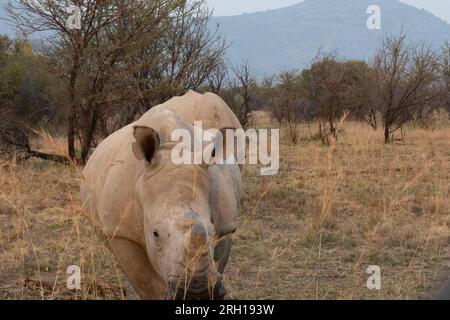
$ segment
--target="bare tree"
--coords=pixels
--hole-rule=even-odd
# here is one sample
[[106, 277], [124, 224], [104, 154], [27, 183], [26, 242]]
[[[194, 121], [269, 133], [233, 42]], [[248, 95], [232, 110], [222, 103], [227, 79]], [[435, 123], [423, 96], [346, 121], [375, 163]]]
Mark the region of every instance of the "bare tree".
[[[209, 34], [207, 27], [209, 11], [203, 9], [204, 1], [166, 0], [149, 1], [119, 0], [102, 1], [98, 0], [77, 0], [72, 3], [81, 9], [81, 29], [71, 29], [66, 26], [68, 15], [64, 12], [68, 1], [42, 0], [18, 0], [16, 4], [10, 4], [8, 9], [11, 19], [26, 33], [45, 31], [52, 31], [52, 37], [47, 39], [44, 51], [54, 70], [65, 84], [65, 92], [67, 96], [67, 129], [68, 151], [70, 157], [80, 163], [85, 163], [94, 140], [96, 130], [100, 124], [102, 131], [109, 132], [110, 122], [115, 123], [125, 115], [125, 122], [132, 121], [139, 114], [172, 95], [196, 88], [205, 81], [220, 59], [225, 47], [223, 43], [219, 43], [215, 34]], [[76, 154], [75, 141], [79, 137], [81, 148], [80, 154]]]
[[299, 78], [296, 71], [287, 71], [281, 73], [278, 77], [279, 82], [278, 89], [278, 102], [277, 106], [281, 112], [285, 112], [283, 118], [286, 120], [288, 127], [292, 143], [297, 144], [299, 140], [298, 126], [301, 118], [301, 104], [300, 95], [301, 93], [299, 83]]
[[405, 123], [411, 120], [411, 115], [412, 111], [425, 107], [439, 96], [433, 88], [437, 79], [437, 64], [436, 55], [432, 52], [430, 48], [422, 44], [415, 46], [408, 46], [406, 42], [406, 36], [403, 32], [399, 37], [387, 37], [378, 51], [375, 56], [373, 66], [375, 73], [375, 90], [380, 99], [381, 104], [380, 109], [383, 117], [384, 133], [385, 142], [388, 143], [392, 141], [391, 135], [398, 130], [402, 129]]
[[440, 71], [441, 79], [440, 86], [442, 94], [440, 103], [449, 114], [450, 117], [450, 42], [446, 41], [442, 47], [442, 52], [439, 59], [440, 65]]
[[254, 94], [256, 85], [256, 81], [252, 76], [248, 62], [245, 62], [237, 66], [230, 66], [231, 74], [228, 79], [227, 89], [224, 93], [224, 98], [236, 115], [243, 127], [248, 126], [249, 116], [254, 108]]
[[208, 90], [216, 94], [220, 94], [224, 88], [224, 87], [226, 83], [227, 74], [228, 72], [226, 64], [222, 62], [217, 65], [212, 71], [209, 76], [207, 81], [208, 83]]
[[162, 102], [173, 96], [182, 94], [189, 90], [195, 90], [204, 85], [209, 85], [213, 75], [219, 76], [219, 82], [216, 86], [222, 86], [224, 78], [220, 78], [223, 69], [223, 57], [227, 46], [218, 34], [218, 29], [211, 31], [208, 22], [212, 12], [205, 7], [205, 0], [197, 0], [195, 1], [187, 1], [177, 7], [172, 16], [171, 25], [157, 41], [149, 41], [133, 57], [132, 62], [133, 75], [137, 85], [140, 106], [146, 111], [154, 105]]

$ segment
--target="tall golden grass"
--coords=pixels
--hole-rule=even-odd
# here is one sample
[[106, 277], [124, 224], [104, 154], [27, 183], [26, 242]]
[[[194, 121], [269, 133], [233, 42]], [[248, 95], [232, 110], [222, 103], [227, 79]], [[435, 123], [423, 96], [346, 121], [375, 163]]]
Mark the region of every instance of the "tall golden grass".
[[[307, 125], [300, 126], [301, 142], [293, 146], [288, 136], [282, 136], [281, 169], [276, 177], [261, 177], [257, 167], [247, 166], [244, 171], [243, 199], [239, 230], [234, 236], [234, 245], [230, 262], [226, 269], [225, 280], [231, 298], [254, 299], [405, 299], [421, 297], [439, 283], [439, 279], [450, 266], [449, 241], [450, 237], [450, 129], [422, 130], [408, 130], [405, 142], [384, 145], [382, 131], [374, 131], [363, 124], [347, 122], [342, 124], [343, 134], [338, 141], [327, 147], [312, 137]], [[78, 196], [81, 168], [36, 160], [20, 164], [2, 162], [0, 169], [0, 299], [133, 299], [138, 298], [119, 269], [113, 257], [96, 235], [95, 230], [82, 212]], [[66, 268], [77, 264], [82, 270], [82, 289], [77, 291], [68, 290]], [[382, 272], [382, 289], [373, 291], [366, 287], [368, 265], [379, 265]], [[64, 154], [63, 140], [47, 137], [36, 144], [40, 149]]]

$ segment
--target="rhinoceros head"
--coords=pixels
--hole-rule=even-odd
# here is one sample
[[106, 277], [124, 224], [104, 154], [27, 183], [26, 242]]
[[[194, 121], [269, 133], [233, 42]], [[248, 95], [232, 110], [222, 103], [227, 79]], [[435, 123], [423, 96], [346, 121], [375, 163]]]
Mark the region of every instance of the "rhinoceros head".
[[223, 298], [225, 292], [213, 258], [214, 244], [214, 227], [209, 206], [209, 174], [207, 165], [175, 165], [171, 160], [171, 151], [173, 145], [161, 143], [160, 134], [152, 128], [146, 127], [134, 127], [134, 136], [136, 140], [133, 146], [134, 153], [141, 163], [143, 168], [136, 186], [136, 201], [143, 214], [143, 228], [147, 253], [149, 260], [167, 287], [167, 299], [206, 299], [211, 298], [218, 299]]

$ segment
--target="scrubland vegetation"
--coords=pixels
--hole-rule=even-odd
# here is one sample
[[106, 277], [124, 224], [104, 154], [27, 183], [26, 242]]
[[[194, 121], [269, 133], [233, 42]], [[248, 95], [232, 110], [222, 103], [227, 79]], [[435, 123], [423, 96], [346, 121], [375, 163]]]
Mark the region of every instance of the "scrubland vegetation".
[[[17, 9], [10, 8], [11, 17], [26, 31], [35, 32], [50, 26], [53, 37], [33, 46], [27, 39], [0, 38], [0, 299], [137, 299], [109, 251], [98, 238], [78, 199], [82, 168], [94, 148], [109, 134], [136, 119], [155, 105], [189, 90], [212, 91], [223, 97], [245, 127], [282, 127], [280, 172], [277, 176], [261, 177], [256, 167], [246, 166], [243, 175], [243, 199], [239, 230], [234, 236], [234, 246], [225, 277], [231, 298], [258, 299], [363, 299], [367, 298], [400, 299], [423, 297], [436, 288], [449, 273], [450, 207], [450, 45], [444, 43], [440, 52], [431, 51], [426, 44], [410, 44], [405, 34], [387, 36], [370, 61], [350, 61], [340, 58], [337, 53], [320, 53], [305, 70], [292, 70], [260, 79], [253, 74], [249, 62], [231, 66], [225, 60], [227, 45], [218, 34], [208, 31], [207, 24], [210, 14], [203, 6], [203, 1], [165, 1], [164, 6], [153, 7], [160, 2], [121, 1], [117, 10], [110, 10], [93, 1], [85, 1], [83, 21], [93, 22], [79, 30], [68, 30], [60, 24], [62, 12], [52, 9], [55, 1], [20, 1], [18, 8], [27, 14], [28, 20], [17, 15]], [[70, 291], [66, 285], [66, 268], [78, 264], [82, 269], [82, 290]], [[368, 265], [379, 265], [382, 271], [382, 289], [373, 291], [366, 289]], [[135, 24], [128, 24], [131, 15]]]
[[[364, 299], [368, 298], [399, 299], [424, 297], [440, 285], [447, 275], [450, 261], [449, 243], [450, 231], [450, 161], [450, 128], [407, 130], [408, 142], [385, 145], [381, 134], [359, 123], [347, 123], [341, 141], [331, 146], [324, 146], [320, 140], [310, 140], [308, 126], [300, 125], [301, 139], [296, 146], [290, 142], [287, 127], [283, 132], [281, 171], [277, 177], [261, 177], [256, 167], [247, 166], [244, 172], [243, 205], [238, 233], [234, 235], [234, 248], [225, 276], [231, 298], [278, 299]], [[137, 298], [108, 250], [99, 240], [79, 204], [78, 195], [81, 168], [40, 160], [30, 160], [21, 165], [2, 161], [1, 170], [0, 216], [1, 232], [0, 297], [4, 299], [130, 299]], [[82, 290], [68, 291], [66, 270], [69, 265], [79, 265], [82, 269]], [[382, 272], [382, 291], [367, 290], [368, 265], [380, 265]], [[54, 152], [56, 148], [48, 143], [37, 143], [35, 147]]]

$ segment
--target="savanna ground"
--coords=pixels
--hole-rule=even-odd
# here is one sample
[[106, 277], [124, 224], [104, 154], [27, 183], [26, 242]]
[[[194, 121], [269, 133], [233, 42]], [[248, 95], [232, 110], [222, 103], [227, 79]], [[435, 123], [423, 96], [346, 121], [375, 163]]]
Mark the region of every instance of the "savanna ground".
[[[385, 146], [382, 131], [376, 132], [361, 123], [346, 123], [343, 135], [336, 145], [329, 147], [312, 138], [306, 125], [300, 127], [302, 139], [298, 146], [290, 145], [288, 136], [282, 136], [280, 173], [273, 177], [261, 177], [257, 167], [246, 166], [243, 178], [243, 199], [239, 230], [234, 236], [234, 248], [226, 271], [225, 280], [231, 299], [411, 299], [424, 297], [431, 288], [436, 288], [450, 272], [450, 128], [407, 131], [406, 141]], [[18, 166], [0, 161], [0, 299], [138, 299], [109, 252], [97, 238], [94, 230], [80, 208], [78, 197], [81, 169], [38, 160], [31, 160]], [[82, 290], [70, 291], [66, 286], [68, 265], [79, 265], [82, 269]], [[382, 289], [371, 291], [366, 286], [368, 265], [380, 265], [382, 274]], [[41, 149], [50, 148], [41, 142]]]

